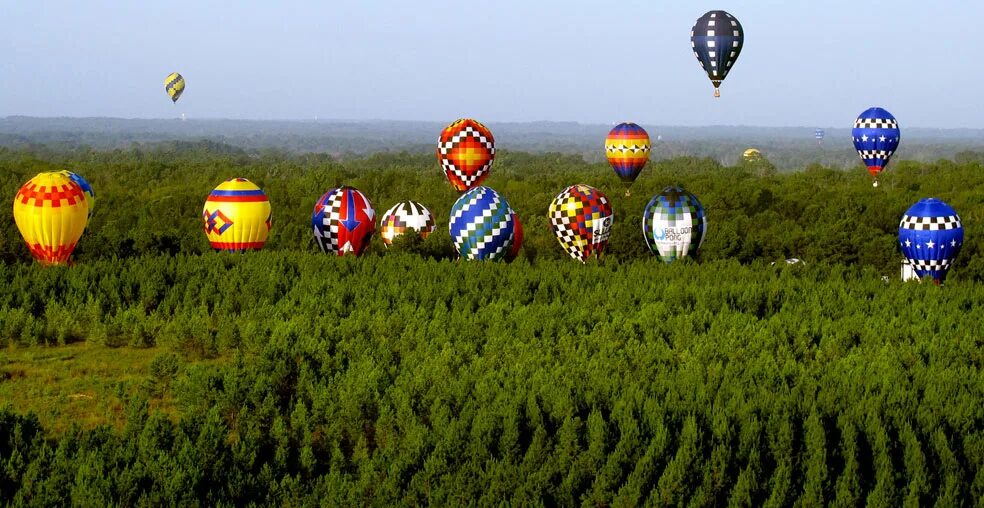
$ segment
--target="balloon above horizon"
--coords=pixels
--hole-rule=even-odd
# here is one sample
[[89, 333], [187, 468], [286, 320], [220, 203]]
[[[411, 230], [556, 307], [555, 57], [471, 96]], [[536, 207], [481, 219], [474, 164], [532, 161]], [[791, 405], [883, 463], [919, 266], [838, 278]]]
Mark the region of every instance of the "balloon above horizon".
[[900, 141], [900, 130], [896, 118], [885, 109], [878, 107], [872, 107], [861, 113], [856, 120], [851, 133], [855, 148], [874, 180], [873, 186], [877, 187], [879, 175], [889, 163], [891, 157], [898, 148]]
[[691, 31], [691, 40], [694, 54], [711, 81], [715, 89], [714, 96], [720, 97], [720, 86], [732, 68], [742, 50], [744, 36], [742, 26], [735, 17], [723, 10], [714, 10], [706, 13], [697, 20]]
[[626, 195], [629, 196], [629, 188], [636, 179], [648, 162], [651, 149], [650, 137], [644, 128], [634, 123], [624, 122], [612, 128], [605, 140], [606, 157], [612, 168], [626, 186]]
[[438, 138], [437, 157], [448, 180], [452, 187], [459, 192], [467, 191], [481, 185], [488, 175], [495, 158], [495, 143], [491, 132], [481, 123], [472, 119], [459, 119], [444, 129]]
[[185, 89], [186, 84], [184, 79], [181, 74], [174, 72], [167, 76], [164, 81], [165, 89], [172, 102], [176, 102], [180, 97]]

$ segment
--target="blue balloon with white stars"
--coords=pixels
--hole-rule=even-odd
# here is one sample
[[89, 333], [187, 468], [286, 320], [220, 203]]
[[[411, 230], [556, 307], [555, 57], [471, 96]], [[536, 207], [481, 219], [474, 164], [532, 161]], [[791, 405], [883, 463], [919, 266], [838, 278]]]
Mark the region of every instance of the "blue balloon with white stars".
[[937, 284], [943, 282], [964, 241], [964, 229], [955, 210], [946, 203], [936, 198], [927, 198], [919, 201], [905, 212], [899, 227], [899, 242], [903, 254], [915, 273], [920, 278], [930, 275]]
[[856, 120], [852, 132], [852, 139], [860, 157], [875, 180], [874, 184], [877, 188], [877, 179], [880, 173], [888, 164], [891, 157], [897, 149], [900, 141], [900, 131], [896, 118], [888, 111], [879, 107], [872, 107], [861, 113]]

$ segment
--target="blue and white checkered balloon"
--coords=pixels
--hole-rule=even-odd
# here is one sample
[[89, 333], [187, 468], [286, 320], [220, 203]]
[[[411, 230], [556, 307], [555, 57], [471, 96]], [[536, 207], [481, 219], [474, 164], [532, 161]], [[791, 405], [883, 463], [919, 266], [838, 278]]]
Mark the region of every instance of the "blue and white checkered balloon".
[[513, 243], [515, 234], [515, 223], [514, 214], [508, 203], [495, 191], [489, 187], [479, 186], [468, 191], [457, 200], [450, 211], [449, 231], [456, 249], [463, 259], [493, 260], [505, 259]]
[[946, 203], [935, 198], [922, 199], [907, 210], [899, 225], [899, 241], [904, 256], [918, 277], [931, 276], [936, 283], [942, 283], [962, 245], [964, 238], [964, 230], [959, 217], [953, 208]]

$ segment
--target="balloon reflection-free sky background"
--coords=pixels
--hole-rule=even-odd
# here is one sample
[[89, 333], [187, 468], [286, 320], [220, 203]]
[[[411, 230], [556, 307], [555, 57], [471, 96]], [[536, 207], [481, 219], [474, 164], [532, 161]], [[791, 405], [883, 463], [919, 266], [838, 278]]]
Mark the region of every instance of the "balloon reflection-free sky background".
[[[429, 1], [175, 1], [7, 1], [3, 3], [0, 70], [4, 78], [0, 115], [172, 118], [184, 113], [190, 118], [451, 120], [466, 115], [488, 122], [545, 120], [602, 123], [627, 120], [659, 125], [849, 126], [860, 110], [877, 104], [893, 112], [904, 127], [984, 127], [984, 107], [978, 86], [984, 76], [976, 20], [984, 19], [984, 1], [855, 0], [660, 1], [499, 0], [495, 2]], [[690, 28], [701, 13], [720, 8], [735, 14], [745, 29], [745, 47], [718, 100], [690, 49]], [[182, 72], [188, 83], [186, 94], [173, 106], [163, 90], [163, 78], [172, 71]]]

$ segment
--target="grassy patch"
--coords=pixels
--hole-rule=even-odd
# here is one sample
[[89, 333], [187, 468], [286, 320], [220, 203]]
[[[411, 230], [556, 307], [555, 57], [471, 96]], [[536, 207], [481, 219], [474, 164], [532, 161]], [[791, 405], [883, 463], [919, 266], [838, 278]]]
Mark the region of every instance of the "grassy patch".
[[87, 342], [81, 342], [57, 347], [30, 347], [8, 348], [0, 351], [0, 405], [8, 404], [20, 413], [35, 412], [45, 427], [57, 435], [76, 423], [85, 428], [106, 424], [121, 428], [124, 423], [123, 403], [127, 395], [142, 390], [150, 396], [152, 409], [172, 414], [178, 413], [170, 390], [147, 389], [153, 382], [151, 366], [155, 359], [163, 353], [163, 348], [111, 348]]

